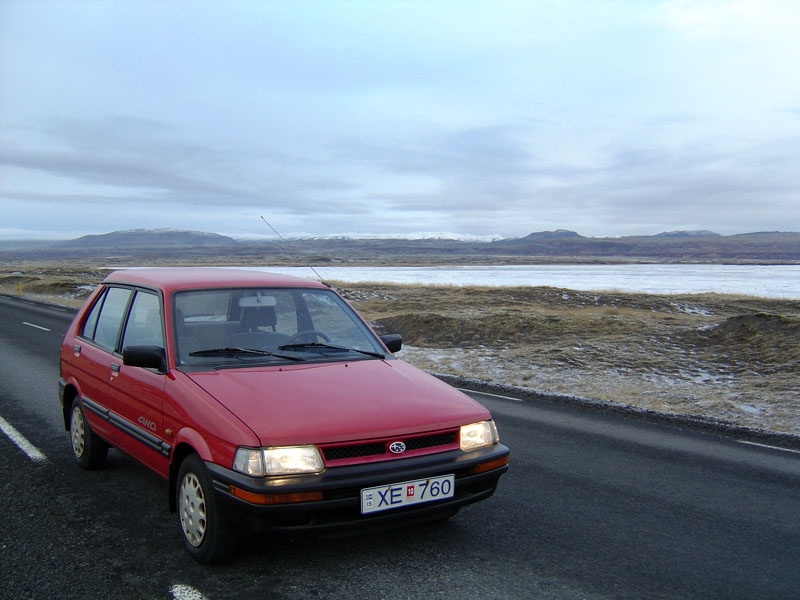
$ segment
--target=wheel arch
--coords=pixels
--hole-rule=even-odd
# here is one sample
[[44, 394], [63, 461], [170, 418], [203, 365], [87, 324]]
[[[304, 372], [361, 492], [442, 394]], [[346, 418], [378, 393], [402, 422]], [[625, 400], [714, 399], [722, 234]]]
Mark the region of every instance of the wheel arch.
[[173, 449], [169, 467], [168, 488], [168, 494], [169, 508], [170, 512], [176, 512], [176, 495], [178, 475], [183, 461], [192, 454], [197, 454], [201, 460], [207, 461], [211, 459], [211, 453], [209, 448], [202, 436], [197, 431], [190, 429], [186, 429], [179, 432], [178, 439]]
[[168, 504], [170, 512], [176, 512], [177, 508], [176, 500], [177, 480], [181, 465], [184, 459], [190, 455], [196, 453], [195, 449], [188, 443], [184, 442], [179, 444], [174, 448], [169, 468], [168, 487]]
[[71, 383], [65, 383], [61, 392], [62, 417], [65, 431], [69, 431], [70, 427], [71, 412], [73, 403], [76, 398], [79, 397], [79, 392], [76, 386]]

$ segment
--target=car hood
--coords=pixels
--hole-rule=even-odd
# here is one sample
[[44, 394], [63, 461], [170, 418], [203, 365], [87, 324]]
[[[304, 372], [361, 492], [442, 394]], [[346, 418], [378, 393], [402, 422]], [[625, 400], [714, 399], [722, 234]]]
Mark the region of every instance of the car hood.
[[253, 430], [264, 446], [331, 443], [429, 431], [457, 426], [490, 418], [488, 411], [479, 404], [452, 387], [402, 361], [364, 360], [360, 361], [288, 366], [281, 368], [223, 369], [213, 372], [191, 373], [187, 375]]

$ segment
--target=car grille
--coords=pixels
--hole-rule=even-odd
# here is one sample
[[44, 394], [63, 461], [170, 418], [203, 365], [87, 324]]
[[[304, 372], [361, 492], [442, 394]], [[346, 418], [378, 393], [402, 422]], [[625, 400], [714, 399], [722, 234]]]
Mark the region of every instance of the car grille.
[[358, 445], [327, 448], [322, 448], [325, 460], [342, 460], [383, 454], [387, 451], [384, 443], [371, 443]]
[[[353, 461], [357, 459], [365, 459], [377, 460], [389, 458], [395, 458], [412, 453], [416, 455], [423, 454], [425, 450], [442, 451], [457, 447], [458, 442], [457, 435], [457, 430], [442, 432], [417, 436], [399, 436], [363, 443], [320, 447], [326, 462], [333, 461]], [[405, 452], [400, 455], [392, 453], [389, 449], [390, 445], [401, 440], [406, 446]]]

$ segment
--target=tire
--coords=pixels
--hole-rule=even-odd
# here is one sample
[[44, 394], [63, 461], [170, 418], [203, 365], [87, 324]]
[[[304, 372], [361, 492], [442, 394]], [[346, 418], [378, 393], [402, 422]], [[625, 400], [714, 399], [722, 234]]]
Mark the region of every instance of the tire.
[[176, 488], [176, 504], [179, 528], [187, 553], [200, 563], [208, 564], [221, 562], [231, 557], [237, 549], [232, 530], [217, 503], [211, 479], [200, 457], [196, 454], [191, 454], [184, 459], [180, 467]]
[[70, 435], [73, 454], [79, 466], [85, 470], [93, 470], [100, 469], [105, 463], [109, 447], [104, 441], [91, 431], [81, 404], [78, 398], [74, 398], [70, 414]]

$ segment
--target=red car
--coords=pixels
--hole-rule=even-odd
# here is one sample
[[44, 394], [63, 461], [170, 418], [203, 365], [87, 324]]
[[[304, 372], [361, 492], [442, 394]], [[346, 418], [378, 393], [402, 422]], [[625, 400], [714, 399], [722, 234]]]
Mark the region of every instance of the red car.
[[509, 450], [501, 444], [489, 411], [460, 392], [392, 356], [402, 346], [399, 335], [377, 336], [338, 293], [323, 283], [255, 271], [215, 268], [125, 270], [111, 273], [91, 295], [66, 334], [61, 349], [60, 399], [76, 462], [86, 470], [101, 467], [111, 446], [142, 462], [167, 480], [170, 506], [176, 512], [187, 551], [201, 563], [215, 562], [230, 557], [242, 532], [262, 530], [332, 534], [447, 518], [465, 505], [490, 497], [507, 468]]

